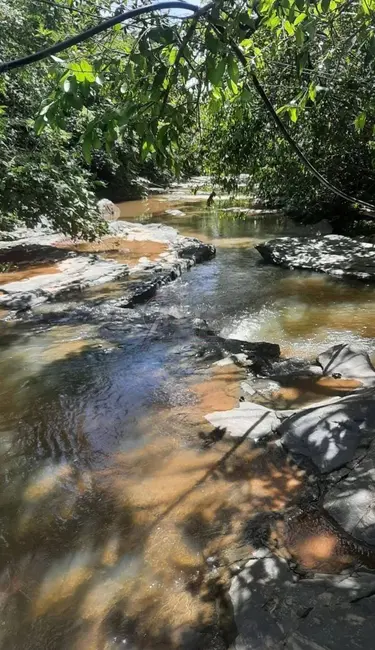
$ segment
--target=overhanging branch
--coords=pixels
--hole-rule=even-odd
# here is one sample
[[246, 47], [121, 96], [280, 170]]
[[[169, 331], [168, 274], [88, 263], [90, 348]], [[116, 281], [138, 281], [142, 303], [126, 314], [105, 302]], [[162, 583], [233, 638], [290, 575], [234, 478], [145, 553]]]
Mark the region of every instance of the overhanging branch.
[[74, 36], [67, 39], [33, 54], [13, 60], [8, 62], [0, 63], [0, 74], [4, 72], [31, 64], [61, 52], [79, 43], [83, 42], [100, 33], [116, 25], [136, 17], [149, 13], [164, 9], [181, 9], [190, 11], [199, 16], [204, 14], [212, 5], [212, 3], [203, 7], [198, 6], [187, 2], [183, 2], [176, 0], [165, 0], [167, 1], [158, 2], [151, 5], [141, 7], [122, 13], [107, 20]]

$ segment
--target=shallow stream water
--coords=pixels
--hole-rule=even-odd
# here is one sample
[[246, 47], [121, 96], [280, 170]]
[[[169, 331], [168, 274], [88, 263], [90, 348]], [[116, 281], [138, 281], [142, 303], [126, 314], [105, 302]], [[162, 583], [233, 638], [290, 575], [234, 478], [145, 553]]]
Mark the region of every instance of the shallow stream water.
[[[312, 358], [333, 343], [359, 341], [373, 354], [375, 350], [375, 288], [362, 283], [348, 283], [323, 275], [285, 270], [263, 264], [254, 247], [257, 242], [277, 236], [305, 233], [303, 228], [277, 214], [257, 214], [248, 218], [220, 210], [221, 204], [208, 209], [201, 198], [188, 197], [159, 197], [121, 205], [122, 218], [165, 223], [217, 245], [217, 256], [164, 288], [125, 323], [114, 317], [108, 305], [121, 295], [122, 283], [115, 283], [54, 306], [56, 319], [43, 308], [36, 319], [2, 324], [0, 343], [1, 388], [0, 461], [0, 606], [1, 610], [0, 647], [9, 650], [95, 650], [125, 648], [135, 650], [220, 650], [229, 644], [232, 632], [225, 594], [225, 571], [245, 553], [251, 537], [246, 525], [262, 514], [281, 509], [299, 489], [302, 478], [275, 449], [249, 449], [214, 438], [203, 416], [210, 411], [231, 408], [237, 405], [242, 371], [234, 366], [212, 368], [206, 358], [200, 358], [191, 320], [204, 317], [218, 334], [237, 338], [280, 343], [284, 355], [296, 354]], [[179, 208], [185, 215], [166, 214], [165, 209]]]

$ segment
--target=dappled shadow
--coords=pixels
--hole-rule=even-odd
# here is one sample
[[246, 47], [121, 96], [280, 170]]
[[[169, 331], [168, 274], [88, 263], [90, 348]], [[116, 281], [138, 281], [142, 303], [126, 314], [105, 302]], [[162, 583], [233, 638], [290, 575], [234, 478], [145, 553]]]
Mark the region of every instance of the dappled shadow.
[[353, 572], [352, 575], [333, 576], [321, 575], [302, 580], [297, 578], [290, 569], [285, 561], [263, 548], [233, 580], [230, 592], [233, 602], [235, 619], [238, 631], [237, 643], [239, 647], [299, 650], [318, 648], [336, 650], [358, 646], [370, 650], [373, 646], [375, 602], [373, 598], [367, 598], [374, 588], [375, 579], [373, 575]]
[[[50, 647], [100, 649], [111, 639], [120, 646], [124, 639], [135, 648], [151, 650], [155, 648], [197, 650], [225, 648], [224, 637], [231, 638], [231, 618], [224, 585], [227, 580], [225, 552], [237, 543], [243, 546], [242, 533], [243, 524], [253, 512], [283, 508], [297, 490], [301, 480], [287, 464], [283, 454], [266, 448], [250, 449], [245, 437], [232, 443], [218, 442], [214, 450], [179, 450], [167, 440], [160, 439], [141, 450], [115, 455], [107, 468], [99, 471], [77, 470], [69, 464], [54, 465], [33, 476], [20, 493], [18, 505], [13, 501], [17, 516], [13, 517], [12, 532], [7, 531], [7, 551], [4, 557], [1, 578], [3, 612], [8, 621], [4, 638], [9, 647], [26, 647], [37, 648], [45, 638], [50, 638]], [[16, 631], [15, 618], [20, 622]], [[217, 563], [222, 567], [217, 574]], [[67, 630], [63, 641], [62, 630]]]
[[352, 460], [361, 441], [372, 435], [375, 410], [374, 389], [362, 389], [343, 398], [337, 398], [328, 403], [324, 403], [298, 411], [282, 422], [279, 428], [279, 432], [282, 436], [284, 445], [294, 454], [305, 457], [311, 461], [317, 470], [323, 474], [339, 468]]

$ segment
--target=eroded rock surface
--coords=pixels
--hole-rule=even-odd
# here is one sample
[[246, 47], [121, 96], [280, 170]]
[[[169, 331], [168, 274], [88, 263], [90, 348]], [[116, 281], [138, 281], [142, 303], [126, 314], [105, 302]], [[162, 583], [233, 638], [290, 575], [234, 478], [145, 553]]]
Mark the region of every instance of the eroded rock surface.
[[241, 402], [239, 407], [228, 411], [218, 411], [204, 416], [212, 425], [221, 429], [225, 429], [227, 434], [233, 437], [241, 437], [246, 435], [249, 439], [256, 440], [268, 435], [277, 429], [280, 423], [280, 419], [274, 411], [259, 404], [248, 402]]
[[307, 269], [322, 272], [341, 277], [349, 277], [364, 280], [375, 280], [375, 244], [357, 241], [344, 236], [336, 235], [327, 235], [320, 237], [282, 237], [260, 244], [256, 248], [265, 261], [288, 268], [296, 268]]
[[373, 442], [362, 458], [356, 462], [348, 474], [329, 489], [325, 497], [324, 506], [331, 516], [350, 534], [358, 540], [374, 545], [375, 554], [375, 442]]
[[317, 360], [321, 367], [325, 376], [337, 376], [345, 378], [353, 378], [363, 380], [367, 383], [375, 383], [375, 370], [366, 351], [359, 346], [352, 344], [341, 344], [332, 347], [318, 356]]
[[331, 472], [351, 461], [359, 444], [365, 435], [373, 436], [375, 419], [375, 394], [373, 390], [366, 389], [342, 398], [334, 398], [330, 401], [297, 411], [294, 415], [284, 420], [279, 429], [283, 444], [292, 454], [308, 457], [321, 473]]
[[[132, 306], [153, 296], [161, 285], [177, 278], [184, 271], [196, 264], [211, 259], [215, 254], [215, 248], [196, 239], [180, 236], [175, 229], [157, 224], [145, 225], [114, 221], [109, 224], [110, 234], [107, 238], [110, 246], [109, 252], [101, 245], [99, 253], [82, 251], [65, 241], [63, 236], [39, 229], [38, 240], [25, 238], [22, 230], [20, 239], [9, 242], [0, 242], [0, 261], [7, 263], [11, 260], [22, 263], [47, 261], [55, 265], [52, 273], [45, 272], [13, 281], [10, 272], [6, 276], [6, 281], [0, 284], [0, 307], [17, 312], [32, 308], [44, 302], [53, 300], [73, 291], [80, 291], [86, 288], [115, 281], [129, 276], [130, 281], [124, 291], [124, 301], [122, 306]], [[126, 242], [158, 242], [165, 245], [164, 250], [157, 258], [152, 260], [144, 256], [134, 261], [134, 251], [131, 264], [126, 264]], [[119, 261], [115, 250], [111, 260], [111, 248], [114, 235], [124, 242], [125, 248]], [[102, 238], [105, 245], [106, 238]]]
[[372, 649], [375, 630], [375, 597], [371, 595], [375, 587], [375, 575], [367, 572], [355, 572], [349, 575], [331, 575], [317, 574], [310, 579], [298, 580], [289, 567], [287, 562], [266, 549], [259, 549], [245, 567], [232, 580], [229, 594], [232, 602], [238, 635], [230, 650], [334, 650]]

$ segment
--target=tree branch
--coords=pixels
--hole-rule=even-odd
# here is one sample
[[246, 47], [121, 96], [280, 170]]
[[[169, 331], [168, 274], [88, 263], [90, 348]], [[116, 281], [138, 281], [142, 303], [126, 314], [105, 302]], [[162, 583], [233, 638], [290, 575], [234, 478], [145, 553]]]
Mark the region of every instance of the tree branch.
[[113, 17], [93, 27], [63, 41], [33, 54], [0, 64], [0, 73], [1, 73], [36, 62], [63, 51], [96, 35], [116, 25], [141, 15], [164, 9], [171, 9], [175, 8], [188, 10], [196, 14], [203, 15], [212, 5], [212, 3], [201, 8], [199, 6], [177, 0], [168, 0], [137, 8], [123, 13]]

